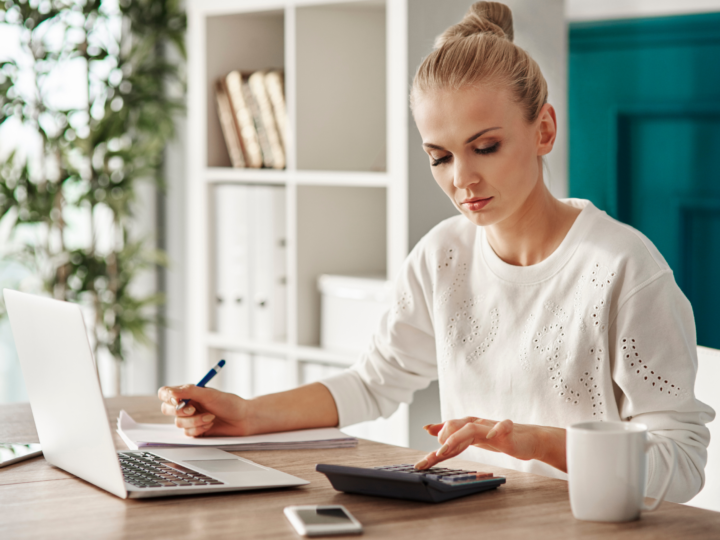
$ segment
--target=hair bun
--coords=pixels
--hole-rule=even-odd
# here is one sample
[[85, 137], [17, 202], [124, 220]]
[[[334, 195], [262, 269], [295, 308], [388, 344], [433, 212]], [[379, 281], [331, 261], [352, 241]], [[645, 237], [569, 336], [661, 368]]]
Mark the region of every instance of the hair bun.
[[514, 37], [512, 15], [511, 9], [502, 3], [481, 1], [472, 4], [461, 22], [450, 27], [436, 39], [435, 45], [436, 49], [450, 41], [480, 33], [490, 33], [512, 42]]

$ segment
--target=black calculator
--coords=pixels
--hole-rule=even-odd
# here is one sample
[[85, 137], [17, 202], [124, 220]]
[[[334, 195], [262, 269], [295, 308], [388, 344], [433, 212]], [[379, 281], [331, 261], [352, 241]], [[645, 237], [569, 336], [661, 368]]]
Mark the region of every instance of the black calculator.
[[507, 481], [504, 477], [499, 477], [489, 473], [435, 467], [424, 470], [416, 470], [412, 464], [393, 465], [370, 468], [364, 468], [325, 464], [317, 464], [316, 470], [326, 475], [335, 489], [342, 492], [437, 503], [496, 488]]

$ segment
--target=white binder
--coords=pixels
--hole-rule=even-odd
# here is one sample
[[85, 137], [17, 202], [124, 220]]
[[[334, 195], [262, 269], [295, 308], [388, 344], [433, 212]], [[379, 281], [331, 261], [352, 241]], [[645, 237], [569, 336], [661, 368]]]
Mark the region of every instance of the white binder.
[[264, 395], [283, 391], [291, 389], [293, 385], [290, 374], [289, 363], [287, 359], [279, 357], [257, 355], [253, 357], [253, 392], [255, 396]]
[[218, 357], [226, 360], [226, 364], [223, 370], [222, 376], [218, 376], [220, 389], [224, 391], [236, 394], [246, 399], [250, 399], [256, 396], [253, 391], [253, 365], [252, 358], [249, 354], [240, 352], [229, 352], [225, 351]]
[[215, 202], [214, 222], [215, 226], [215, 275], [216, 293], [215, 328], [217, 332], [225, 336], [237, 339], [246, 339], [250, 337], [250, 283], [249, 250], [250, 246], [249, 229], [249, 188], [245, 186], [219, 185], [214, 188]]
[[262, 186], [253, 186], [250, 197], [252, 212], [251, 222], [252, 238], [251, 246], [252, 304], [250, 310], [252, 338], [259, 341], [283, 341], [286, 336], [286, 290], [286, 269], [285, 188]]

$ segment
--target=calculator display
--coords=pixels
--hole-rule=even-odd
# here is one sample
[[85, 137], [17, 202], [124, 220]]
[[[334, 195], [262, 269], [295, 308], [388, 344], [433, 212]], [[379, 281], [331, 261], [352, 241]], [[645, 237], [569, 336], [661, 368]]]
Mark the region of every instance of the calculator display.
[[353, 523], [342, 509], [336, 508], [324, 508], [320, 507], [316, 509], [298, 509], [296, 513], [303, 522], [308, 525], [333, 525], [348, 524]]

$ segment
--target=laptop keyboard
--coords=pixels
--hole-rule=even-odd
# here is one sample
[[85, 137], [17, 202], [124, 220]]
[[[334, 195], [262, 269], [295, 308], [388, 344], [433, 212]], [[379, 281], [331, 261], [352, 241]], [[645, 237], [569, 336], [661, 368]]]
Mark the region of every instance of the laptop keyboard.
[[141, 453], [118, 453], [125, 482], [139, 488], [150, 488], [211, 485], [223, 485], [223, 482], [148, 452]]
[[401, 464], [395, 465], [373, 467], [373, 469], [392, 472], [396, 472], [419, 475], [435, 480], [438, 480], [451, 485], [458, 485], [493, 478], [493, 473], [488, 473], [464, 470], [435, 467], [423, 470], [416, 470], [412, 464]]

